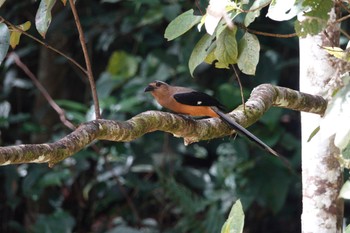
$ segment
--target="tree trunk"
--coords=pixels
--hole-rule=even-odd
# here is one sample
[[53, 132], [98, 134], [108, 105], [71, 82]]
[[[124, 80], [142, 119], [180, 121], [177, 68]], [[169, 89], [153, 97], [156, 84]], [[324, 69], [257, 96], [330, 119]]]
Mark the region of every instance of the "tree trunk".
[[[334, 137], [324, 137], [321, 129], [308, 143], [311, 133], [320, 125], [321, 117], [318, 115], [307, 113], [301, 113], [302, 133], [302, 172], [303, 196], [302, 233], [331, 233], [342, 232], [343, 206], [342, 200], [337, 198], [343, 182], [343, 171], [338, 161], [339, 150], [334, 145]], [[314, 36], [310, 36], [300, 39], [300, 90], [307, 93], [321, 95], [325, 97], [329, 97], [329, 87], [331, 83], [338, 79], [341, 72], [338, 65], [339, 62], [326, 53], [321, 46], [336, 46], [339, 41], [339, 34], [338, 25], [329, 23], [326, 31]], [[332, 9], [329, 22], [335, 22], [336, 15]]]

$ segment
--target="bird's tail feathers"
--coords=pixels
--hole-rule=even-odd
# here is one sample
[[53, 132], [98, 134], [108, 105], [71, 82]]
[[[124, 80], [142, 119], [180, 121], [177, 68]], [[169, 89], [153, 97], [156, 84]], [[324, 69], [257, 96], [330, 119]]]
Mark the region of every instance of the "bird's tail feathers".
[[220, 118], [222, 120], [230, 126], [238, 132], [236, 133], [242, 134], [252, 141], [259, 145], [260, 147], [266, 150], [270, 153], [278, 157], [279, 157], [279, 154], [274, 150], [267, 145], [258, 138], [236, 122], [230, 117], [221, 111], [217, 108], [216, 107], [212, 107], [212, 109]]

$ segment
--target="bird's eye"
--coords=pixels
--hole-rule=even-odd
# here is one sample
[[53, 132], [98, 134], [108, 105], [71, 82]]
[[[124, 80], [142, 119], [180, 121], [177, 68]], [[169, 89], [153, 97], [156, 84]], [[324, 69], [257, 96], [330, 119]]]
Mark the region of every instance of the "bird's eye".
[[156, 87], [159, 87], [163, 84], [161, 82], [156, 82]]

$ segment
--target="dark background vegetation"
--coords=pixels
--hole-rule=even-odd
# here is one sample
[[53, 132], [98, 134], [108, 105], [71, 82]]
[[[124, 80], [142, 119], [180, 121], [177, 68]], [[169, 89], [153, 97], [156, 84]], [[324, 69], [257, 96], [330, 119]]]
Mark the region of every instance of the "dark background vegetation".
[[[131, 232], [219, 232], [234, 201], [241, 198], [246, 214], [245, 233], [300, 232], [301, 197], [299, 113], [274, 107], [259, 122], [249, 128], [255, 134], [290, 160], [293, 168], [293, 173], [279, 160], [239, 136], [201, 142], [185, 147], [182, 140], [163, 132], [150, 133], [130, 143], [121, 143], [100, 141], [51, 168], [44, 164], [27, 164], [0, 167], [0, 232]], [[138, 1], [108, 1], [85, 0], [76, 2], [83, 26], [92, 62], [104, 118], [124, 121], [141, 112], [158, 107], [149, 95], [142, 92], [146, 85], [153, 80], [162, 80], [173, 84], [189, 86], [204, 91], [215, 96], [231, 110], [242, 102], [233, 70], [218, 70], [208, 65], [198, 66], [193, 79], [190, 75], [187, 65], [192, 49], [202, 34], [194, 29], [178, 39], [168, 42], [163, 36], [165, 28], [171, 20], [181, 13], [193, 7], [198, 14], [205, 11], [207, 1], [146, 0]], [[0, 146], [28, 143], [43, 143], [57, 140], [70, 132], [59, 120], [57, 115], [23, 72], [10, 60], [0, 66]], [[15, 51], [33, 72], [60, 106], [65, 109], [70, 120], [77, 125], [93, 118], [92, 99], [87, 79], [75, 66], [23, 35], [20, 44]], [[261, 44], [260, 60], [255, 78], [240, 74], [246, 99], [253, 87], [261, 83], [270, 83], [298, 89], [298, 47], [297, 38], [283, 39], [258, 36]], [[53, 20], [45, 41], [84, 64], [83, 56], [73, 18], [69, 6], [65, 7], [58, 1], [53, 11]], [[32, 22], [31, 34], [39, 37], [33, 24], [39, 1], [7, 1], [0, 10], [1, 15], [14, 24], [21, 24], [28, 20]], [[293, 29], [291, 22], [277, 23], [266, 18], [263, 12], [261, 17], [250, 26], [254, 29], [274, 33], [292, 33]]]

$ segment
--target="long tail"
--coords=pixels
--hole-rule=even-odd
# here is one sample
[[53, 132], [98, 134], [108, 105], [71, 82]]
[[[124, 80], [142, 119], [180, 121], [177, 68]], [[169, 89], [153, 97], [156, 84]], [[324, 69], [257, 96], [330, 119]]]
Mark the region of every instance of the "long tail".
[[220, 119], [222, 120], [234, 129], [239, 133], [245, 136], [250, 140], [258, 145], [262, 148], [266, 150], [270, 153], [278, 157], [279, 157], [279, 154], [263, 142], [258, 138], [243, 127], [236, 122], [231, 118], [221, 111], [216, 107], [212, 107], [212, 110], [219, 115]]

